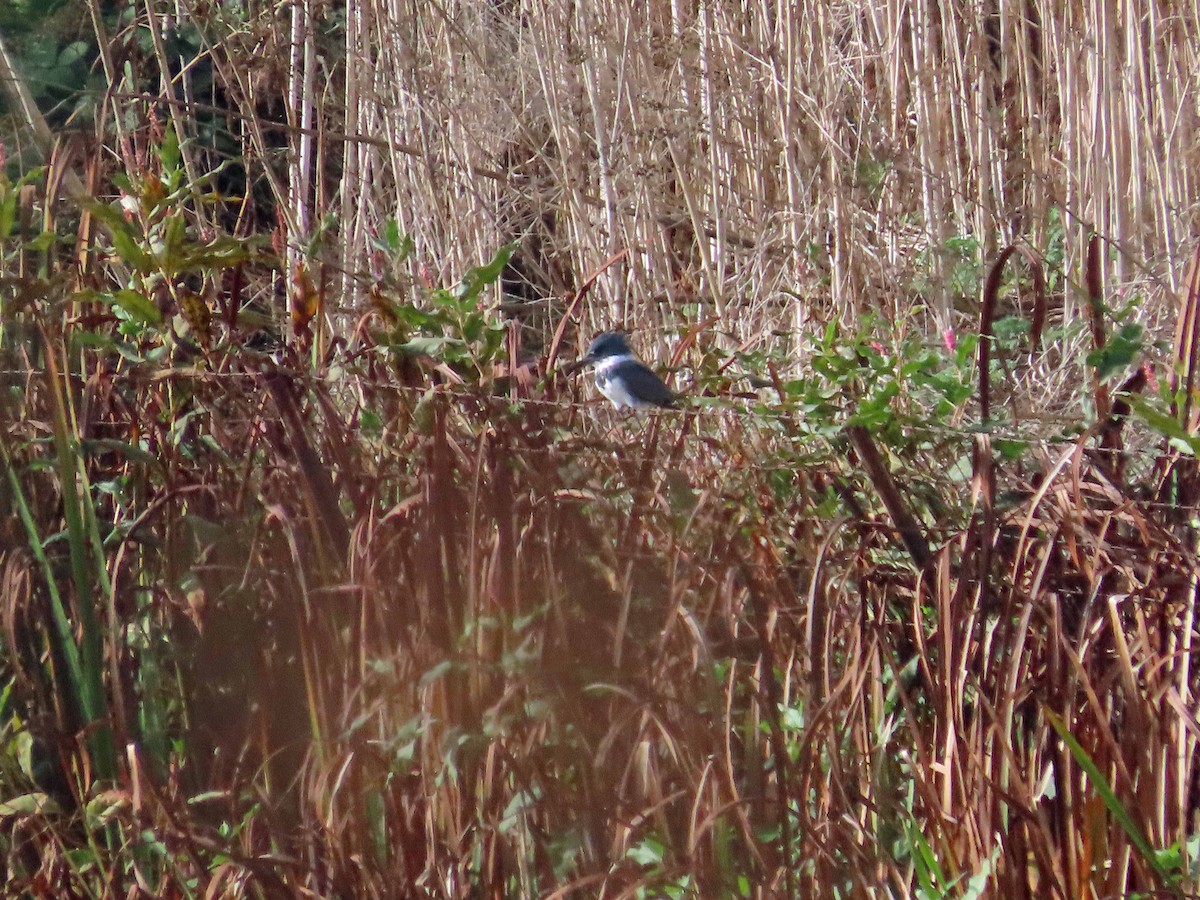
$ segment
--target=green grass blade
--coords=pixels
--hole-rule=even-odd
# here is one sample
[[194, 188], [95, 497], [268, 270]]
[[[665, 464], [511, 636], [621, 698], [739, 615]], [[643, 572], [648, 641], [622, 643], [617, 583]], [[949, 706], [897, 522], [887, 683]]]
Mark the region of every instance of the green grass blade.
[[1063, 720], [1047, 708], [1045, 715], [1091, 783], [1100, 795], [1110, 813], [1126, 833], [1138, 852], [1164, 885], [1171, 885], [1171, 876], [1162, 865], [1155, 851], [1105, 777], [1086, 751], [1070, 732]]
[[29, 507], [18, 475], [4, 440], [0, 436], [0, 457], [3, 461], [19, 516], [28, 538], [31, 551], [45, 578], [59, 649], [66, 664], [70, 683], [68, 687], [76, 709], [86, 714], [84, 695], [82, 667], [79, 649], [76, 644], [70, 621], [58, 590], [52, 567], [44, 552], [42, 540]]

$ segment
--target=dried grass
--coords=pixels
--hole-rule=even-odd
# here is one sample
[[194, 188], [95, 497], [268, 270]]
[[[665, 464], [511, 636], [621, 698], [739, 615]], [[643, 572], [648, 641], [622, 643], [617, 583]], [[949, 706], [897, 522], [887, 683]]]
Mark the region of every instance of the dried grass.
[[[160, 283], [158, 309], [190, 319], [194, 347], [144, 335], [134, 350], [169, 349], [159, 361], [80, 347], [81, 335], [116, 335], [112, 310], [70, 292], [130, 280], [101, 210], [54, 202], [81, 155], [54, 153], [43, 193], [23, 193], [18, 218], [75, 233], [74, 250], [4, 244], [0, 443], [6, 471], [0, 531], [7, 753], [0, 755], [0, 839], [10, 892], [36, 895], [377, 896], [1106, 896], [1195, 892], [1196, 745], [1194, 460], [1128, 429], [1129, 403], [1084, 380], [1076, 347], [1061, 345], [1015, 363], [1012, 384], [980, 387], [983, 407], [1092, 409], [1094, 425], [1069, 442], [1035, 438], [1019, 463], [999, 463], [986, 440], [942, 422], [892, 446], [865, 428], [823, 438], [784, 403], [779, 360], [802, 371], [818, 325], [879, 312], [895, 334], [992, 331], [1003, 279], [986, 280], [983, 322], [955, 273], [1027, 245], [1026, 264], [1051, 254], [1055, 216], [1066, 219], [1065, 262], [1049, 267], [1035, 316], [1049, 327], [1137, 290], [1174, 315], [1172, 284], [1182, 282], [1174, 377], [1192, 384], [1197, 279], [1176, 264], [1193, 216], [1194, 10], [998, 3], [994, 11], [902, 4], [358, 4], [331, 30], [326, 9], [304, 1], [291, 7], [199, 12], [211, 97], [180, 76], [153, 103], [115, 82], [86, 182], [98, 194], [113, 173], [156, 180], [165, 127], [194, 138], [202, 114], [237, 133], [246, 175], [240, 205], [197, 199], [219, 154], [201, 139], [181, 146], [190, 237], [272, 235], [282, 262], [251, 258]], [[644, 421], [615, 418], [544, 367], [578, 336], [615, 323], [636, 324], [650, 346], [679, 331], [678, 362], [712, 365], [706, 345], [790, 351], [771, 361], [778, 408], [705, 406]], [[450, 366], [391, 354], [388, 311], [456, 278], [511, 238], [520, 248], [500, 282], [507, 343], [476, 385]], [[249, 310], [287, 301], [291, 315], [281, 364], [249, 351]], [[392, 217], [416, 244], [398, 274], [377, 245]], [[167, 68], [171, 20], [153, 17], [144, 68]]]
[[[340, 176], [316, 170], [310, 197], [340, 196], [344, 268], [367, 271], [370, 235], [394, 215], [417, 240], [417, 261], [444, 276], [487, 254], [499, 236], [523, 239], [521, 275], [532, 283], [517, 296], [561, 303], [584, 274], [617, 250], [632, 250], [625, 264], [607, 273], [580, 318], [584, 333], [622, 321], [654, 332], [717, 314], [733, 345], [781, 328], [801, 336], [812, 324], [877, 308], [892, 316], [925, 311], [943, 328], [964, 325], [950, 278], [953, 239], [971, 238], [987, 257], [1016, 240], [1044, 252], [1055, 210], [1069, 225], [1067, 272], [1077, 269], [1083, 238], [1093, 228], [1116, 254], [1116, 282], [1131, 291], [1174, 285], [1172, 268], [1196, 214], [1187, 161], [1194, 157], [1196, 19], [1169, 4], [1111, 9], [1001, 3], [994, 9], [815, 3], [795, 7], [616, 3], [588, 5], [443, 3], [358, 6], [347, 24], [346, 132], [384, 141], [348, 144]], [[324, 95], [327, 111], [343, 98]], [[928, 285], [914, 286], [923, 266]]]

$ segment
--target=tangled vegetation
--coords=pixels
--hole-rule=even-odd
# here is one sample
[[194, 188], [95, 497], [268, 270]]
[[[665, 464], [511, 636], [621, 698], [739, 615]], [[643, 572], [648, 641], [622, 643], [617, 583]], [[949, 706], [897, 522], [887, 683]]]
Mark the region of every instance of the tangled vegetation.
[[[1195, 666], [1198, 491], [1195, 391], [1200, 258], [1175, 237], [1191, 214], [1185, 128], [1162, 134], [1165, 107], [1191, 122], [1194, 86], [1164, 79], [1189, 67], [1197, 23], [1158, 4], [1100, 50], [1145, 54], [1136, 89], [1094, 105], [1067, 102], [1109, 82], [1056, 47], [1088, 14], [1029, 6], [931, 21], [917, 8], [813, 2], [770, 24], [765, 12], [658, 4], [462, 3], [435, 6], [141, 8], [104, 4], [0, 8], [4, 167], [0, 177], [0, 853], [11, 896], [318, 897], [1187, 897], [1200, 890]], [[606, 407], [569, 363], [596, 330], [624, 324], [687, 398], [678, 411], [626, 417]], [[1108, 115], [1111, 156], [1081, 159], [1078, 127]]]

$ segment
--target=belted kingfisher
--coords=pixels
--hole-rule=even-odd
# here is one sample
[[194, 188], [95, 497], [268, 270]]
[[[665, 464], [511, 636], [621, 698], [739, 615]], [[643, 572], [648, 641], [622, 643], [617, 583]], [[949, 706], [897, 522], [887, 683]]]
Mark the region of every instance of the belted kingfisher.
[[676, 399], [675, 395], [654, 372], [636, 358], [630, 350], [623, 334], [616, 332], [607, 332], [595, 338], [588, 353], [580, 363], [592, 365], [597, 387], [617, 408], [628, 407], [639, 409], [673, 406]]

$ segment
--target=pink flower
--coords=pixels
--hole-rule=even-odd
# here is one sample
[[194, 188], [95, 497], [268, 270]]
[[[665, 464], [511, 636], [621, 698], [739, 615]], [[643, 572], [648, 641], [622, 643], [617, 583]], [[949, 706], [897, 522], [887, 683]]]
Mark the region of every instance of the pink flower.
[[943, 341], [946, 348], [949, 352], [954, 352], [956, 347], [956, 340], [954, 331], [952, 327], [944, 329], [942, 336]]

